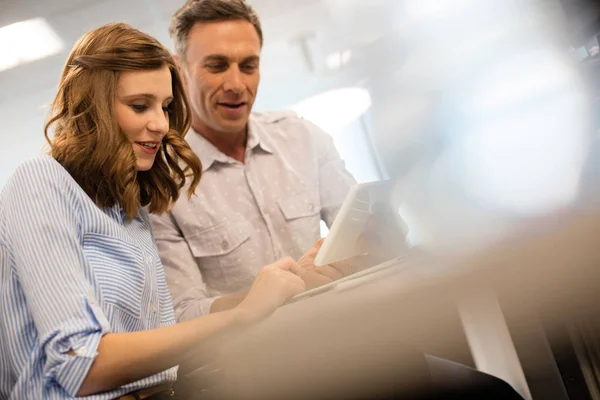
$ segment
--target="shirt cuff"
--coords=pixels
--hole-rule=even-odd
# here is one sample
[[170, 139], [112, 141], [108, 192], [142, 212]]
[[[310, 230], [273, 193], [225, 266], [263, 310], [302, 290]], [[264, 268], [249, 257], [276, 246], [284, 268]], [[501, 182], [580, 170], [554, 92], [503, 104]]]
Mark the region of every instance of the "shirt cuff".
[[213, 298], [208, 298], [202, 301], [201, 302], [200, 304], [202, 315], [206, 315], [210, 314], [210, 310], [213, 303], [217, 298], [218, 297], [211, 297]]
[[206, 315], [210, 314], [210, 309], [213, 303], [219, 296], [213, 297], [200, 299], [195, 301], [191, 304], [182, 304], [182, 306], [176, 308], [177, 322], [182, 322], [190, 320]]
[[[66, 324], [65, 328], [57, 332], [47, 343], [45, 347], [45, 352], [47, 359], [44, 367], [47, 384], [60, 386], [69, 396], [75, 397], [87, 375], [97, 355], [97, 351], [100, 341], [104, 334], [110, 332], [110, 325], [99, 306], [88, 300], [87, 305], [87, 312], [89, 319], [81, 320]], [[72, 349], [75, 355], [69, 354]]]

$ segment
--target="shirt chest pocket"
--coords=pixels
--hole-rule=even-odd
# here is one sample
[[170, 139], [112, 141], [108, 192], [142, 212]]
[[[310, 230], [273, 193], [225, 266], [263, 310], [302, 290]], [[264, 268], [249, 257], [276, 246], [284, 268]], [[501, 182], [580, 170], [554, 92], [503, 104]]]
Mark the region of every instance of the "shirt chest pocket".
[[83, 249], [86, 256], [91, 265], [102, 296], [102, 301], [115, 307], [135, 318], [141, 318], [142, 299], [147, 277], [146, 270], [144, 263], [146, 259], [140, 249], [124, 240], [115, 237], [94, 233], [84, 234]]
[[244, 248], [244, 243], [250, 239], [252, 229], [250, 223], [244, 220], [231, 223], [220, 224], [187, 238], [192, 253], [196, 259], [201, 270], [203, 279], [209, 286], [219, 290], [230, 290], [237, 283], [245, 283], [248, 279], [248, 272], [241, 267], [248, 264], [250, 255]]
[[316, 217], [320, 218], [321, 207], [318, 195], [309, 191], [307, 191], [281, 199], [277, 202], [287, 222], [291, 221], [306, 218]]
[[308, 250], [320, 236], [321, 205], [319, 197], [316, 192], [306, 191], [295, 195], [281, 199], [277, 202], [284, 218], [286, 236], [294, 245], [289, 254], [295, 257], [298, 257]]

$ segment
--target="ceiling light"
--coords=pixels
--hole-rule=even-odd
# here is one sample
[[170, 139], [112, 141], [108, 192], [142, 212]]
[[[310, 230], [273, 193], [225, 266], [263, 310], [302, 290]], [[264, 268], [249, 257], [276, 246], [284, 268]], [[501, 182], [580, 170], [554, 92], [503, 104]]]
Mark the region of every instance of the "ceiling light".
[[351, 58], [352, 54], [351, 50], [347, 50], [343, 51], [340, 51], [329, 54], [326, 58], [326, 64], [329, 69], [334, 70], [339, 69], [349, 63]]
[[362, 88], [352, 87], [333, 90], [319, 94], [302, 101], [291, 108], [301, 116], [311, 121], [329, 133], [333, 133], [361, 117], [371, 107], [371, 97], [368, 91]]
[[11, 24], [0, 28], [0, 71], [5, 70], [30, 62], [56, 54], [63, 50], [64, 44], [58, 36], [43, 18], [37, 18]]

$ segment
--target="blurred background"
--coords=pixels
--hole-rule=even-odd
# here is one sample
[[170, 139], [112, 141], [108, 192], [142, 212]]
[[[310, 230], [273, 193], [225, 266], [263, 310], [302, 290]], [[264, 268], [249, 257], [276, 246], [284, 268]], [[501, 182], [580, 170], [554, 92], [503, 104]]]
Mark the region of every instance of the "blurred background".
[[[598, 81], [598, 5], [596, 1], [558, 0], [249, 0], [261, 17], [265, 38], [261, 64], [261, 83], [255, 111], [291, 108], [323, 127], [331, 135], [348, 168], [360, 182], [391, 178], [402, 179], [404, 194], [400, 212], [409, 225], [411, 241], [445, 251], [466, 252], [497, 239], [535, 217], [578, 206], [594, 207], [598, 189], [598, 139], [596, 134]], [[20, 161], [40, 154], [44, 145], [43, 126], [65, 60], [73, 43], [85, 32], [107, 22], [124, 21], [154, 36], [172, 49], [167, 31], [171, 15], [182, 3], [177, 0], [0, 0], [0, 113], [2, 145], [0, 149], [0, 188]]]

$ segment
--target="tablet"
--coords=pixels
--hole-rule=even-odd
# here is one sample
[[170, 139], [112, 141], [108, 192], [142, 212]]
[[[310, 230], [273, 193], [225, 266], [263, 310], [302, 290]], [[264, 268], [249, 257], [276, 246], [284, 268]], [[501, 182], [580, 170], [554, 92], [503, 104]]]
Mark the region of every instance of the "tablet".
[[[396, 267], [392, 272], [396, 272], [401, 269], [403, 270], [414, 266], [415, 264], [412, 257], [406, 253], [393, 259], [363, 270], [356, 273], [306, 291], [296, 295], [286, 304], [290, 304], [303, 299], [312, 297], [336, 288], [340, 285], [353, 280], [357, 286], [365, 282], [369, 277], [373, 277], [375, 279], [379, 279], [384, 275], [384, 271], [392, 269], [392, 267]], [[361, 281], [360, 278], [366, 278]]]
[[[351, 188], [338, 213], [315, 259], [315, 266], [322, 266], [346, 259], [360, 254], [361, 250], [357, 243], [368, 221], [378, 204], [388, 205], [393, 210], [399, 210], [401, 202], [400, 184], [396, 181], [390, 180], [379, 181], [358, 184]], [[398, 217], [396, 221], [405, 233], [407, 227], [398, 213], [393, 214]]]

